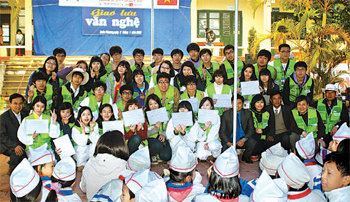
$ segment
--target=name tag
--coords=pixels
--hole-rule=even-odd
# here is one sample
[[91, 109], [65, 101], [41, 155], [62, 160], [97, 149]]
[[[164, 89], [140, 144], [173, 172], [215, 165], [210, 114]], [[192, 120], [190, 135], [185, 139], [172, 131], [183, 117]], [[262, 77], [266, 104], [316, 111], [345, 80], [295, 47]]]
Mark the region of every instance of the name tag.
[[310, 90], [305, 90], [306, 93], [310, 93]]
[[47, 103], [47, 105], [52, 104], [54, 102], [51, 100], [50, 99]]
[[244, 108], [245, 109], [249, 109], [250, 105], [250, 101], [249, 100], [245, 100], [244, 103], [243, 109]]
[[317, 126], [317, 122], [316, 124], [311, 124], [311, 126]]
[[263, 123], [263, 126], [267, 126], [269, 124]]
[[340, 113], [334, 113], [334, 116], [340, 116]]

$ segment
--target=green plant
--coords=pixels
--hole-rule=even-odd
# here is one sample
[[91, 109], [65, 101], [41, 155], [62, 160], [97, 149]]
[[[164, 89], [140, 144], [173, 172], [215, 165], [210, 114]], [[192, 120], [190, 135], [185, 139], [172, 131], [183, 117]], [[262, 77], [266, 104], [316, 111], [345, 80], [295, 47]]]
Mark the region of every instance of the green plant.
[[248, 52], [252, 57], [253, 60], [257, 59], [256, 58], [255, 56], [257, 55], [258, 51], [260, 48], [259, 44], [256, 49], [255, 47], [255, 52], [253, 52], [253, 48], [255, 45], [257, 41], [257, 35], [256, 31], [254, 27], [253, 27], [249, 30], [248, 43]]

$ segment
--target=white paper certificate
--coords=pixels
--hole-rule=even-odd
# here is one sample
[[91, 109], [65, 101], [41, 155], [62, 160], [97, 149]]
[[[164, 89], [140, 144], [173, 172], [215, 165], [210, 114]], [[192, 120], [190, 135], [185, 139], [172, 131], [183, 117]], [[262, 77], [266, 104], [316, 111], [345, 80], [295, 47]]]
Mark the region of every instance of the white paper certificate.
[[182, 124], [186, 126], [192, 126], [193, 124], [193, 122], [192, 111], [188, 111], [190, 112], [180, 112], [172, 113], [173, 128], [174, 127], [175, 129], [178, 125]]
[[55, 145], [56, 149], [62, 150], [61, 151], [60, 158], [68, 157], [75, 154], [75, 151], [68, 135], [67, 134], [63, 136], [55, 139], [53, 141]]
[[259, 85], [259, 81], [257, 80], [255, 81], [242, 82], [240, 83], [241, 85], [241, 93], [243, 96], [246, 95], [252, 95], [259, 94], [260, 92]]
[[219, 108], [224, 108], [224, 107], [228, 108], [232, 108], [232, 104], [231, 99], [232, 95], [230, 94], [214, 94], [213, 97], [213, 99], [216, 99], [216, 104], [214, 104], [214, 107]]
[[150, 125], [153, 125], [157, 123], [158, 121], [162, 123], [165, 122], [167, 122], [169, 119], [165, 106], [161, 108], [145, 112], [147, 113], [147, 115], [148, 121]]
[[218, 114], [218, 110], [211, 110], [203, 109], [199, 109], [198, 114], [198, 123], [205, 123], [210, 120], [213, 125], [217, 123], [218, 119], [217, 121]]
[[123, 120], [124, 120], [124, 124], [125, 126], [136, 125], [139, 123], [144, 123], [145, 121], [145, 119], [144, 114], [142, 109], [135, 109], [137, 110], [125, 111], [127, 112], [122, 112]]
[[37, 133], [49, 133], [49, 120], [44, 120], [32, 119], [28, 119], [26, 125], [26, 133], [29, 134], [33, 134], [35, 130], [36, 132]]
[[102, 122], [103, 134], [107, 132], [117, 130], [124, 134], [124, 125], [122, 120], [116, 120], [114, 121], [104, 121]]
[[193, 111], [198, 111], [199, 106], [198, 99], [196, 98], [191, 98], [187, 99], [180, 100], [180, 102], [183, 101], [189, 101], [192, 107]]

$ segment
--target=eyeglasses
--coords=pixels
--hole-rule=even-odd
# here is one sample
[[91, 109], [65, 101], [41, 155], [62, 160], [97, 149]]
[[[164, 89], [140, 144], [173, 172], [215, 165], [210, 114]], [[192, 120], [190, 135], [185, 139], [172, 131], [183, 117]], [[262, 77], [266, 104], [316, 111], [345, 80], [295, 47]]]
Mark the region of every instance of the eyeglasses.
[[167, 70], [171, 69], [169, 68], [171, 67], [166, 67], [162, 66], [161, 68]]
[[232, 54], [234, 54], [234, 51], [233, 50], [225, 52], [225, 55]]
[[56, 63], [50, 62], [46, 62], [46, 64], [52, 65], [56, 66]]
[[104, 91], [104, 88], [103, 87], [99, 87], [94, 89], [97, 91]]
[[169, 82], [165, 81], [159, 81], [158, 84], [163, 84], [161, 85], [169, 84]]
[[143, 55], [139, 54], [137, 54], [133, 57], [143, 57]]
[[133, 93], [128, 91], [123, 91], [122, 94], [129, 95], [131, 95]]

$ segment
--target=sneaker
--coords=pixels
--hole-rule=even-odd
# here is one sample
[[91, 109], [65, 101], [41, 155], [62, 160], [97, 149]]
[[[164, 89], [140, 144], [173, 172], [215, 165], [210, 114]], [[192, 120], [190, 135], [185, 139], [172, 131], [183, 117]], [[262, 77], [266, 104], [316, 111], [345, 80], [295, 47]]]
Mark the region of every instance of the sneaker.
[[158, 164], [158, 160], [156, 155], [154, 156], [152, 156], [151, 159], [151, 163], [154, 164]]
[[259, 156], [250, 156], [250, 159], [254, 162], [258, 161], [259, 160]]

